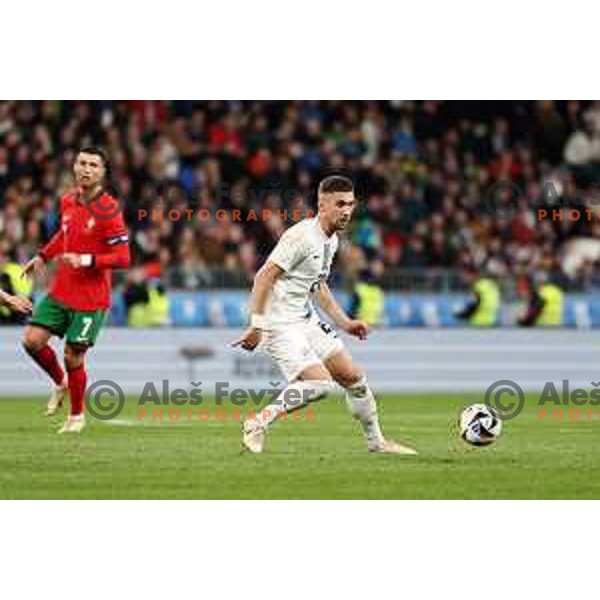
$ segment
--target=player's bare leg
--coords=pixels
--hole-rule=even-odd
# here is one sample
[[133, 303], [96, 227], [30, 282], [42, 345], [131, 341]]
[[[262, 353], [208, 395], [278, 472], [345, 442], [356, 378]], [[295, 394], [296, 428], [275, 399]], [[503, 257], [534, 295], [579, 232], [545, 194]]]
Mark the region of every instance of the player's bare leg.
[[24, 332], [23, 345], [26, 351], [33, 359], [49, 376], [53, 381], [54, 385], [46, 407], [45, 416], [52, 416], [59, 412], [63, 405], [68, 390], [67, 379], [63, 369], [58, 361], [55, 352], [48, 343], [52, 334], [47, 329], [34, 325], [27, 325]]
[[71, 399], [71, 409], [70, 414], [58, 433], [79, 433], [85, 428], [84, 403], [84, 399], [87, 379], [84, 360], [87, 347], [77, 344], [71, 344], [67, 343], [65, 346], [65, 365], [67, 369], [68, 377], [68, 383]]
[[243, 448], [253, 453], [261, 453], [264, 449], [267, 431], [270, 424], [283, 414], [298, 410], [309, 403], [322, 399], [333, 389], [333, 382], [327, 370], [322, 364], [316, 363], [305, 368], [295, 380], [287, 385], [271, 403], [262, 409], [256, 417], [245, 421], [242, 429], [243, 435], [242, 442]]
[[384, 438], [380, 427], [375, 398], [368, 384], [365, 374], [354, 362], [348, 351], [342, 350], [325, 360], [325, 366], [336, 382], [346, 390], [346, 401], [353, 416], [360, 422], [367, 440], [367, 449], [372, 452], [413, 455], [418, 453], [412, 448]]

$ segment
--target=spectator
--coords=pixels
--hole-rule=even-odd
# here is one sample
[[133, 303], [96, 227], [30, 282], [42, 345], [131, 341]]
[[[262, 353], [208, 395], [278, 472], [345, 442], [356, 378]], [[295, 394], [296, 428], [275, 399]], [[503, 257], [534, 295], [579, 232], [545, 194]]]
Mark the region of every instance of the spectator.
[[[517, 273], [524, 262], [539, 260], [578, 239], [593, 239], [595, 222], [537, 221], [526, 211], [509, 224], [490, 217], [482, 200], [486, 189], [498, 179], [510, 179], [526, 191], [525, 204], [539, 198], [545, 182], [560, 175], [562, 153], [575, 178], [561, 187], [583, 187], [600, 180], [600, 103], [579, 101], [529, 103], [425, 102], [383, 101], [356, 102], [322, 101], [267, 102], [67, 101], [24, 102], [0, 101], [0, 234], [5, 251], [22, 263], [58, 226], [57, 199], [71, 183], [70, 165], [81, 143], [105, 144], [112, 156], [114, 180], [127, 200], [127, 219], [132, 232], [134, 260], [148, 278], [161, 278], [166, 284], [192, 288], [227, 281], [247, 282], [287, 224], [278, 219], [240, 223], [215, 220], [216, 208], [238, 209], [243, 217], [261, 208], [314, 208], [314, 190], [325, 169], [344, 166], [354, 173], [361, 207], [349, 239], [366, 261], [383, 260], [387, 271], [398, 268], [456, 268], [464, 258], [498, 274]], [[214, 214], [210, 220], [155, 221], [138, 218], [138, 208], [205, 208]], [[179, 190], [177, 199], [168, 191], [173, 187]], [[584, 126], [573, 129], [581, 117]]]
[[583, 124], [581, 128], [572, 133], [568, 140], [564, 150], [564, 158], [567, 164], [571, 167], [577, 182], [579, 186], [586, 187], [598, 181], [599, 168], [600, 162], [600, 131], [597, 127], [594, 115], [590, 113], [585, 113], [583, 120]]

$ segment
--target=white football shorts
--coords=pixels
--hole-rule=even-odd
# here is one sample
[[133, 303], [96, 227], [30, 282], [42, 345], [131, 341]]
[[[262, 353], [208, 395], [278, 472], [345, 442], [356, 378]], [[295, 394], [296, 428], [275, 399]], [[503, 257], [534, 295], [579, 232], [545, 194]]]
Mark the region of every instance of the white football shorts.
[[289, 382], [293, 382], [306, 367], [323, 362], [344, 348], [343, 343], [331, 325], [320, 320], [317, 315], [313, 315], [305, 322], [282, 325], [263, 332], [261, 348], [274, 360]]

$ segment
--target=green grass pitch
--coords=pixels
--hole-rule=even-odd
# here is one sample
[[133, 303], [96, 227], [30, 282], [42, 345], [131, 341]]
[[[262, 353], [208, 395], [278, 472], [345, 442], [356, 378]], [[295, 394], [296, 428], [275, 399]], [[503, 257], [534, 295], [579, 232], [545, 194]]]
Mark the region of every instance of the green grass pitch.
[[[153, 423], [148, 419], [139, 423], [135, 401], [129, 399], [117, 422], [101, 422], [89, 418], [87, 430], [80, 436], [60, 436], [55, 433], [64, 417], [43, 418], [44, 398], [0, 399], [0, 498], [65, 499], [108, 498], [195, 499], [391, 499], [600, 498], [599, 457], [600, 420], [596, 411], [594, 420], [567, 421], [546, 420], [539, 422], [535, 400], [530, 398], [521, 416], [507, 423], [497, 444], [484, 448], [469, 447], [457, 437], [456, 418], [461, 407], [482, 400], [480, 395], [387, 395], [380, 398], [380, 411], [386, 435], [417, 447], [419, 456], [372, 455], [366, 452], [359, 425], [351, 419], [341, 398], [332, 398], [314, 406], [314, 420], [279, 422], [272, 429], [265, 454], [252, 455], [240, 453], [240, 423], [230, 419], [220, 423], [216, 419]], [[201, 407], [212, 411], [216, 407], [205, 401]], [[233, 407], [223, 406], [230, 414]]]

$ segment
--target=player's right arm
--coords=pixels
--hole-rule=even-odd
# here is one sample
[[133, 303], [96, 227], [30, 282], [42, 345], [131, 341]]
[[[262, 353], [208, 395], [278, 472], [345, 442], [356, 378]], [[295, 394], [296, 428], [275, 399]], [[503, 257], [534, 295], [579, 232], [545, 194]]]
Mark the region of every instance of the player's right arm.
[[241, 346], [244, 350], [253, 351], [261, 341], [261, 332], [266, 326], [265, 308], [269, 297], [277, 280], [286, 272], [290, 271], [303, 259], [306, 252], [301, 230], [296, 227], [289, 229], [283, 234], [266, 262], [255, 275], [250, 305], [251, 313], [251, 321], [250, 326], [239, 339], [234, 342], [233, 346]]
[[[45, 263], [64, 253], [65, 241], [63, 228], [61, 224], [58, 230], [50, 240], [38, 252], [38, 254], [25, 264], [22, 271], [22, 276], [30, 275], [32, 272], [40, 276], [44, 275], [44, 267]], [[62, 211], [62, 197], [61, 199], [61, 213]]]
[[268, 260], [254, 277], [252, 292], [251, 309], [251, 315], [259, 315], [264, 317], [265, 308], [269, 297], [278, 278], [284, 273], [284, 269], [273, 261]]
[[7, 307], [11, 310], [23, 314], [29, 314], [32, 309], [32, 302], [27, 298], [23, 296], [18, 296], [9, 294], [0, 288], [0, 304]]
[[231, 345], [236, 346], [241, 346], [244, 350], [252, 351], [257, 347], [261, 340], [261, 333], [265, 323], [265, 308], [269, 297], [277, 280], [284, 272], [283, 268], [271, 260], [268, 260], [255, 275], [252, 290], [252, 296], [250, 304], [251, 324], [240, 338]]

